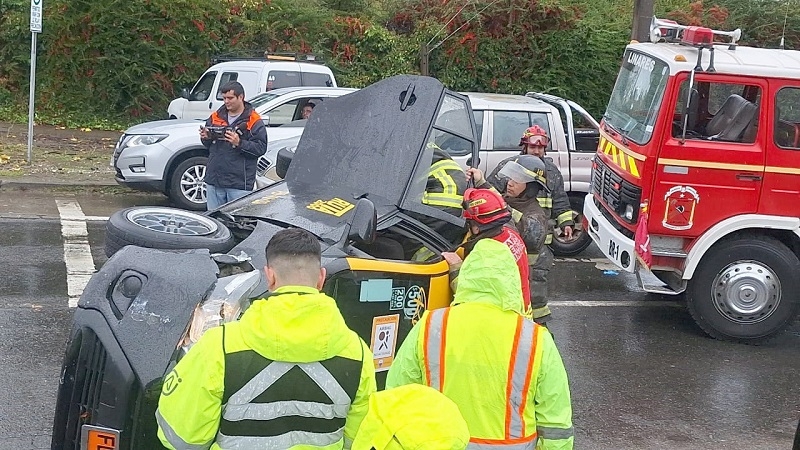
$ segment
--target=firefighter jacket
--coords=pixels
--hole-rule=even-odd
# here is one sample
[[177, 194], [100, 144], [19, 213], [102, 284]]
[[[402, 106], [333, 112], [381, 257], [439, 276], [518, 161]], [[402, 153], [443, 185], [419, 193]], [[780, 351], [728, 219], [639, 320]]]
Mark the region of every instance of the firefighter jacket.
[[228, 123], [228, 111], [224, 105], [214, 112], [206, 121], [205, 126], [228, 126], [234, 128], [240, 136], [240, 143], [235, 147], [230, 143], [224, 140], [200, 139], [209, 152], [204, 181], [214, 187], [247, 190], [253, 190], [256, 176], [258, 158], [264, 155], [267, 149], [267, 130], [259, 115], [247, 101], [241, 115], [232, 123]]
[[[549, 219], [553, 220], [556, 225], [560, 228], [567, 226], [575, 226], [572, 216], [572, 211], [569, 199], [564, 188], [564, 181], [560, 171], [550, 158], [543, 158], [545, 164], [546, 172], [547, 186], [550, 192], [541, 189], [537, 197], [538, 204], [545, 210]], [[497, 165], [490, 175], [486, 177], [487, 181], [501, 193], [505, 194], [506, 188], [507, 180], [499, 176], [499, 172], [507, 162], [516, 160], [517, 156], [513, 156], [502, 161]], [[550, 244], [552, 241], [552, 231], [551, 229], [545, 239], [545, 244]]]
[[[463, 245], [464, 251], [463, 257], [468, 256], [475, 244], [481, 239], [488, 238], [493, 239], [506, 245], [511, 251], [519, 271], [523, 296], [524, 310], [527, 311], [530, 306], [529, 262], [525, 244], [522, 238], [510, 222], [507, 226], [502, 226], [479, 234], [474, 236], [468, 236]], [[460, 269], [456, 268], [450, 268], [450, 284], [452, 292], [456, 292]]]
[[286, 286], [278, 289], [266, 299], [255, 300], [242, 316], [240, 321], [209, 329], [166, 377], [156, 414], [161, 442], [170, 449], [293, 448], [341, 449], [349, 447], [367, 411], [369, 397], [376, 389], [373, 357], [367, 345], [347, 326], [333, 299], [312, 288], [299, 286]]
[[470, 436], [468, 428], [457, 406], [443, 394], [429, 387], [418, 384], [410, 384], [374, 393], [370, 398], [369, 410], [360, 427], [353, 443], [352, 450], [463, 450], [468, 446]]
[[463, 169], [443, 150], [434, 145], [432, 162], [423, 196], [422, 203], [436, 207], [456, 216], [460, 217], [462, 213], [462, 207], [463, 195], [467, 187], [466, 178]]
[[489, 448], [518, 449], [568, 450], [573, 448], [572, 413], [567, 375], [559, 353], [549, 332], [543, 327], [523, 317], [522, 293], [513, 257], [505, 245], [490, 239], [479, 240], [462, 265], [459, 284], [452, 306], [426, 312], [404, 341], [388, 373], [387, 388], [413, 383], [424, 384], [436, 388], [457, 404], [470, 430], [470, 449], [485, 449]]

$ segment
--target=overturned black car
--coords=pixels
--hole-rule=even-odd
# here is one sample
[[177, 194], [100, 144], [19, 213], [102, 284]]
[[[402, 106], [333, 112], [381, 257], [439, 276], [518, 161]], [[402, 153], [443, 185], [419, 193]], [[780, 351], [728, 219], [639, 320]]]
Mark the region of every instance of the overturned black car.
[[[463, 219], [421, 203], [432, 159], [434, 143], [458, 140], [477, 158], [476, 131], [468, 98], [450, 91], [434, 78], [400, 75], [319, 105], [303, 134], [285, 179], [205, 215], [161, 207], [133, 208], [117, 212], [109, 222], [106, 249], [112, 257], [90, 281], [79, 302], [65, 356], [56, 405], [52, 449], [119, 449], [160, 448], [154, 415], [163, 378], [206, 329], [238, 318], [253, 300], [267, 293], [263, 273], [265, 244], [277, 231], [290, 227], [307, 229], [319, 238], [328, 275], [324, 291], [336, 299], [348, 325], [373, 347], [380, 385], [403, 338], [425, 309], [443, 307], [452, 301], [447, 264], [440, 256], [423, 263], [410, 261], [410, 249], [426, 247], [438, 255], [454, 245], [427, 224], [433, 219], [453, 230], [463, 230]], [[377, 326], [390, 327], [397, 338], [376, 352]]]

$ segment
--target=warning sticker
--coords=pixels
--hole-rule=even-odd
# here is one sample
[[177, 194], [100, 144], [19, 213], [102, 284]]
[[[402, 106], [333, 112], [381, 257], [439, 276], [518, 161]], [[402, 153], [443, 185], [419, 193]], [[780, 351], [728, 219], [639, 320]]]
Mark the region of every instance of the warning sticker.
[[405, 305], [405, 295], [406, 291], [405, 287], [393, 287], [391, 296], [390, 301], [390, 310], [400, 310], [404, 309]]
[[340, 217], [355, 207], [355, 205], [337, 197], [329, 200], [318, 200], [308, 205], [307, 208], [315, 211]]
[[399, 314], [393, 315], [373, 317], [371, 344], [370, 348], [373, 354], [375, 371], [385, 371], [389, 369], [394, 359], [397, 339], [397, 335], [399, 323]]

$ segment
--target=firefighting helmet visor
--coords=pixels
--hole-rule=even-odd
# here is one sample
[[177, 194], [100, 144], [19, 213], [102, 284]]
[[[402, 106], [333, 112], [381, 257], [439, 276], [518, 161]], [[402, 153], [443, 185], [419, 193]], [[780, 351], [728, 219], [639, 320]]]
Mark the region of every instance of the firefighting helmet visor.
[[547, 187], [545, 174], [543, 170], [530, 170], [526, 168], [514, 161], [510, 161], [505, 164], [498, 174], [502, 177], [508, 178], [518, 183], [524, 183], [526, 184], [532, 182], [539, 184], [541, 188], [549, 191]]

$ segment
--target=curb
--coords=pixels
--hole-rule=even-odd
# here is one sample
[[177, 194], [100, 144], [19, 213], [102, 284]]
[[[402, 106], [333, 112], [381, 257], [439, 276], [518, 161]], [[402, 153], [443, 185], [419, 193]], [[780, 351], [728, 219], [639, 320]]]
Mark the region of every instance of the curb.
[[50, 181], [32, 180], [20, 179], [18, 180], [0, 180], [0, 190], [12, 190], [16, 189], [20, 190], [29, 189], [46, 189], [69, 188], [92, 187], [122, 187], [115, 182], [101, 181], [82, 181], [78, 182], [68, 181]]

